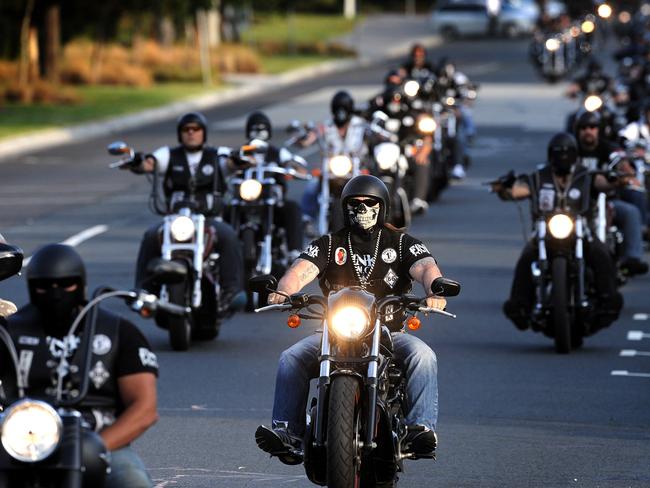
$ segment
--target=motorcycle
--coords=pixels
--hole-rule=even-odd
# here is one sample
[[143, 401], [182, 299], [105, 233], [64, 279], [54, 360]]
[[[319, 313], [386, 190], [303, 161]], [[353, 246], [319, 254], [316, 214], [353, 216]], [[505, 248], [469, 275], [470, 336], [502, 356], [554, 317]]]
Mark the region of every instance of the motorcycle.
[[[286, 178], [309, 180], [312, 176], [299, 173], [295, 169], [278, 166], [275, 162], [259, 161], [252, 167], [241, 171], [228, 179], [230, 198], [230, 222], [243, 244], [244, 267], [246, 283], [252, 276], [263, 274], [281, 275], [289, 264], [287, 240], [284, 229], [276, 226], [274, 216], [276, 211], [281, 211], [285, 195], [285, 189], [280, 180]], [[241, 147], [240, 152], [244, 158], [266, 153], [267, 143], [255, 139], [249, 145]], [[256, 299], [252, 291], [248, 288], [246, 309], [251, 312], [254, 307]], [[305, 168], [307, 162], [298, 156], [294, 156], [294, 161]], [[261, 302], [265, 300], [264, 296], [260, 298]]]
[[[404, 373], [393, 358], [391, 334], [384, 324], [400, 312], [410, 316], [407, 323], [410, 330], [417, 330], [421, 324], [416, 313], [435, 313], [451, 317], [456, 317], [448, 312], [425, 307], [422, 299], [412, 295], [390, 296], [378, 299], [361, 288], [352, 286], [344, 288], [326, 297], [304, 294], [287, 295], [288, 303], [271, 305], [259, 308], [257, 312], [272, 310], [292, 311], [286, 323], [293, 328], [298, 327], [302, 319], [314, 319], [323, 322], [320, 361], [320, 372], [316, 397], [311, 401], [304, 444], [304, 466], [308, 478], [315, 484], [335, 488], [348, 488], [360, 486], [395, 486], [399, 472], [404, 470], [403, 459], [418, 459], [414, 453], [405, 451], [401, 444], [409, 432], [404, 420], [406, 401]], [[438, 296], [455, 296], [461, 291], [458, 282], [439, 277], [431, 284], [431, 291]], [[251, 286], [268, 292], [276, 290], [277, 283], [272, 276], [259, 276], [251, 280]]]
[[[81, 405], [88, 392], [93, 345], [98, 314], [96, 306], [103, 300], [114, 297], [124, 299], [131, 309], [144, 317], [150, 317], [160, 312], [182, 315], [188, 313], [184, 308], [158, 301], [156, 296], [144, 291], [122, 291], [103, 287], [97, 290], [92, 299], [81, 311], [64, 337], [49, 344], [53, 359], [51, 369], [56, 382], [56, 393], [49, 400], [26, 397], [27, 380], [12, 337], [6, 328], [0, 324], [0, 340], [3, 362], [0, 396], [1, 413], [0, 488], [101, 488], [110, 469], [110, 456], [99, 434], [94, 431], [92, 415], [81, 410]], [[22, 265], [23, 255], [19, 249], [0, 243], [0, 280], [18, 273]], [[152, 273], [158, 280], [175, 281], [184, 276], [185, 269], [174, 269], [165, 262]], [[74, 334], [87, 317], [86, 325], [80, 337]]]
[[[156, 168], [151, 177], [152, 187], [149, 202], [152, 212], [164, 217], [161, 235], [161, 255], [164, 260], [182, 263], [187, 269], [186, 278], [183, 282], [161, 286], [160, 290], [151, 290], [158, 293], [162, 302], [191, 308], [192, 313], [181, 317], [162, 313], [155, 316], [155, 321], [158, 326], [168, 331], [170, 344], [173, 349], [179, 351], [187, 350], [192, 340], [212, 340], [219, 335], [222, 318], [218, 312], [220, 303], [221, 291], [219, 283], [219, 254], [215, 252], [216, 235], [206, 221], [208, 217], [218, 215], [221, 196], [216, 186], [203, 202], [192, 192], [176, 192], [161, 199], [160, 194], [161, 182]], [[110, 168], [132, 167], [135, 151], [123, 142], [117, 141], [108, 146], [108, 152], [112, 155], [124, 157], [120, 160], [111, 164]], [[218, 170], [215, 163], [213, 170], [216, 175]]]

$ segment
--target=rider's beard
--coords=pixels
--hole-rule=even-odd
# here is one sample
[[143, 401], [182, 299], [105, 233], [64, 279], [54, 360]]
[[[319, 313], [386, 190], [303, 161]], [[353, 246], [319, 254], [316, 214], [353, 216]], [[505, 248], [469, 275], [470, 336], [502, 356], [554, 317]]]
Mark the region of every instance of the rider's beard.
[[580, 142], [584, 149], [594, 149], [597, 145], [598, 140], [597, 137], [596, 137], [591, 134], [585, 134], [580, 137]]

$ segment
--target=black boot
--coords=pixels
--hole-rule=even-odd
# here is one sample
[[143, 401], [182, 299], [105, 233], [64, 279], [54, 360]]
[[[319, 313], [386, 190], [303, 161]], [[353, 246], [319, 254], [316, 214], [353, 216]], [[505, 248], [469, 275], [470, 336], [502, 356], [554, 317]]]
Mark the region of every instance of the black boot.
[[289, 465], [296, 465], [302, 463], [303, 457], [302, 443], [301, 439], [294, 435], [287, 428], [280, 428], [272, 429], [262, 425], [257, 428], [255, 435], [256, 442], [259, 448], [273, 456], [277, 456], [282, 463]]
[[424, 426], [419, 425], [408, 428], [408, 432], [402, 443], [402, 448], [404, 452], [411, 453], [418, 457], [435, 457], [435, 452], [437, 445], [437, 436], [435, 432]]
[[510, 319], [519, 330], [527, 330], [530, 326], [530, 307], [523, 304], [512, 299], [510, 299], [503, 303], [503, 311], [506, 317]]

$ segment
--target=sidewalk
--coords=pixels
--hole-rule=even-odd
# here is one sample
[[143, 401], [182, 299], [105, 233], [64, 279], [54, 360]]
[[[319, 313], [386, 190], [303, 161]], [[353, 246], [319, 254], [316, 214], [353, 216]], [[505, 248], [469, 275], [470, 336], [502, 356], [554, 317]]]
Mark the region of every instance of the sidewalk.
[[204, 110], [259, 94], [270, 88], [280, 88], [306, 80], [317, 78], [329, 74], [367, 66], [389, 58], [407, 54], [412, 44], [417, 41], [429, 47], [438, 46], [441, 42], [440, 37], [432, 35], [427, 15], [410, 16], [393, 14], [370, 15], [349, 35], [336, 40], [356, 49], [358, 54], [357, 58], [325, 62], [320, 64], [301, 68], [277, 75], [234, 75], [226, 77], [225, 81], [237, 85], [232, 88], [152, 109], [94, 122], [40, 131], [3, 140], [0, 144], [0, 162], [6, 162], [7, 158], [22, 154], [72, 142], [78, 142], [118, 131], [122, 131], [173, 118], [184, 112], [195, 110]]

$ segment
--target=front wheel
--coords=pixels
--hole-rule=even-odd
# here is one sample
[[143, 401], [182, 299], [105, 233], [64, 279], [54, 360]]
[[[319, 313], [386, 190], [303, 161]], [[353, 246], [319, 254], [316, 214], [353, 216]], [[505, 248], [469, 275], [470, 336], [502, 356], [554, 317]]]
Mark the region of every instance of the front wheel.
[[555, 346], [556, 352], [563, 354], [569, 353], [571, 349], [571, 324], [568, 300], [568, 285], [567, 260], [563, 257], [556, 257], [552, 263], [552, 298]]
[[361, 460], [360, 396], [359, 382], [351, 376], [338, 376], [333, 379], [330, 388], [328, 410], [327, 441], [327, 487], [332, 488], [356, 488], [360, 486]]
[[[167, 320], [170, 344], [173, 350], [180, 351], [184, 351], [188, 349], [191, 341], [191, 319], [185, 316], [181, 317], [170, 315]], [[186, 296], [185, 283], [168, 286], [169, 302], [183, 307], [187, 306]]]

